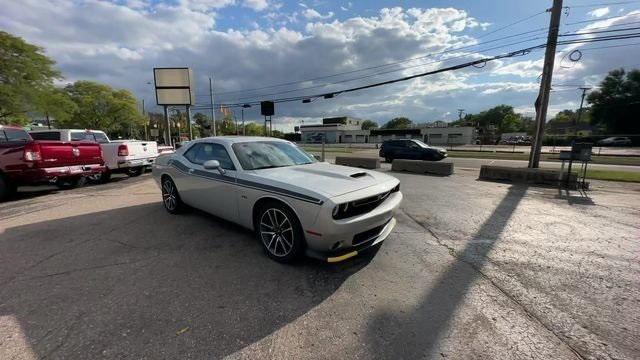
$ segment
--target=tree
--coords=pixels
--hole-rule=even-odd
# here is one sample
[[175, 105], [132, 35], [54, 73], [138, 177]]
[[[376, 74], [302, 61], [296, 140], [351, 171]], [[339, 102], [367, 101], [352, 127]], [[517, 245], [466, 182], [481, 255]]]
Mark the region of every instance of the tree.
[[61, 78], [61, 73], [53, 67], [54, 61], [45, 56], [42, 48], [25, 42], [22, 38], [16, 37], [4, 31], [0, 31], [0, 122], [18, 122], [22, 123], [26, 121], [26, 112], [38, 109], [35, 102], [39, 96], [53, 89], [53, 80]]
[[67, 93], [60, 89], [53, 88], [49, 91], [40, 93], [34, 100], [36, 107], [44, 116], [47, 122], [47, 125], [51, 125], [52, 121], [54, 118], [56, 123], [64, 123], [69, 121], [78, 108], [68, 95]]
[[640, 134], [640, 70], [634, 69], [627, 73], [624, 69], [612, 70], [603, 80], [598, 90], [592, 91], [587, 98], [588, 103], [591, 104], [591, 122], [593, 126], [611, 134]]
[[412, 121], [409, 119], [405, 117], [396, 117], [391, 120], [382, 126], [383, 129], [404, 129], [408, 128], [412, 125]]
[[133, 137], [140, 136], [139, 128], [144, 124], [144, 119], [138, 108], [137, 101], [129, 91], [121, 89], [114, 89], [107, 85], [89, 81], [78, 81], [65, 87], [64, 90], [78, 108], [68, 120], [60, 121], [59, 125], [64, 127], [96, 129], [103, 130], [113, 136]]
[[378, 128], [379, 126], [376, 122], [369, 120], [364, 120], [361, 125], [361, 128], [364, 130], [369, 130]]
[[247, 122], [245, 126], [245, 133], [246, 135], [255, 136], [264, 136], [264, 126], [260, 124], [253, 122]]

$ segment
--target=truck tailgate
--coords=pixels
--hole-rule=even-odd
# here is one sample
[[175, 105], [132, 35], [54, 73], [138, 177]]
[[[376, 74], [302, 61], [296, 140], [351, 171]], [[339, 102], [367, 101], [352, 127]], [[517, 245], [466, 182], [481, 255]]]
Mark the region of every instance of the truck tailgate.
[[140, 159], [152, 157], [157, 157], [158, 153], [157, 147], [157, 143], [154, 141], [136, 141], [127, 140], [120, 142], [118, 141], [114, 141], [122, 144], [126, 144], [128, 151], [128, 155], [126, 158], [127, 160], [136, 159]]
[[34, 141], [39, 146], [42, 159], [40, 162], [41, 167], [50, 167], [78, 165], [103, 164], [102, 155], [100, 145], [94, 142], [84, 141], [65, 142], [55, 141]]

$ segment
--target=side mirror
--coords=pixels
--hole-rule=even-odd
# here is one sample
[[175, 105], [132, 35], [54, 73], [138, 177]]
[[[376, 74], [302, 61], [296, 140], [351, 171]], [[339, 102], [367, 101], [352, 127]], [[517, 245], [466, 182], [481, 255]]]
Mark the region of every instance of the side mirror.
[[215, 170], [220, 169], [220, 164], [218, 160], [209, 160], [205, 162], [204, 161], [203, 168], [207, 170]]

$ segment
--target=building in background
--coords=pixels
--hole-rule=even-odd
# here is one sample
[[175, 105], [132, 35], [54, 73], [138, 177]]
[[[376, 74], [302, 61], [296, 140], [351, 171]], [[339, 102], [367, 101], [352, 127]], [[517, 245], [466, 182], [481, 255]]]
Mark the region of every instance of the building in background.
[[369, 142], [369, 130], [362, 130], [362, 120], [348, 117], [334, 117], [332, 118], [324, 118], [322, 124], [301, 125], [300, 128], [302, 142], [307, 143], [321, 143], [324, 134], [326, 143], [365, 143]]
[[432, 145], [454, 145], [475, 144], [477, 135], [474, 127], [448, 127], [448, 123], [441, 121], [437, 121], [425, 126], [403, 129], [380, 129], [362, 130], [362, 120], [348, 117], [335, 117], [331, 118], [324, 118], [322, 124], [300, 125], [301, 139], [302, 143], [321, 143], [324, 135], [326, 143], [380, 143], [386, 140], [397, 139], [418, 139]]

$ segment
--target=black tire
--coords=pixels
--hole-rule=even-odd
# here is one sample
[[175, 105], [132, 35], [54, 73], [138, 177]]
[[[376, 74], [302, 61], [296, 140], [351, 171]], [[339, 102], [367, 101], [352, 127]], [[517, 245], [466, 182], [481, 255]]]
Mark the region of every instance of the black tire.
[[16, 192], [17, 191], [17, 187], [6, 180], [4, 178], [1, 174], [0, 176], [0, 202], [4, 201], [12, 197]]
[[283, 263], [291, 263], [300, 257], [304, 252], [306, 246], [301, 226], [297, 217], [288, 207], [275, 201], [263, 204], [257, 212], [255, 223], [255, 228], [256, 236], [262, 245], [264, 250], [269, 257], [274, 260]]
[[89, 175], [89, 180], [90, 180], [96, 183], [103, 184], [107, 183], [110, 181], [111, 177], [111, 173], [108, 169], [104, 172], [100, 173], [90, 176]]
[[84, 186], [86, 183], [86, 178], [84, 177], [75, 177], [71, 178], [68, 178], [60, 179], [56, 182], [56, 186], [61, 189], [66, 190], [64, 189], [69, 189], [78, 188]]
[[178, 214], [184, 211], [185, 205], [182, 201], [179, 194], [178, 190], [174, 182], [168, 177], [164, 177], [162, 180], [161, 190], [162, 194], [163, 206], [169, 213], [174, 214]]
[[143, 173], [144, 169], [141, 165], [140, 167], [136, 167], [128, 168], [127, 171], [127, 175], [130, 177], [135, 177], [139, 176]]

